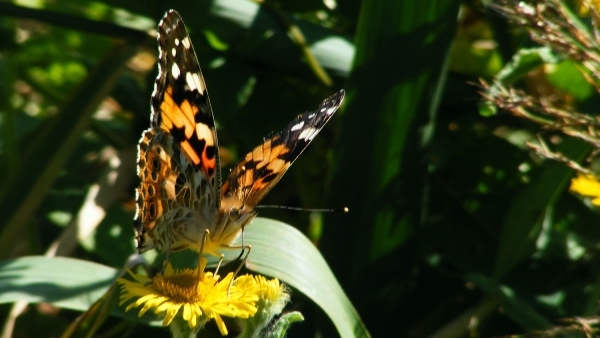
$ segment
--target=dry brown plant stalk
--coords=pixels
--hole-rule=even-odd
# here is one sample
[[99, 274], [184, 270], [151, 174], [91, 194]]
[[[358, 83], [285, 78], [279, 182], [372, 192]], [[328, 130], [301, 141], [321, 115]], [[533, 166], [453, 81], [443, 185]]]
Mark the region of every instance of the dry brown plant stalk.
[[[579, 17], [561, 0], [549, 0], [530, 3], [501, 0], [492, 7], [507, 17], [510, 21], [523, 28], [528, 32], [532, 40], [550, 48], [557, 54], [574, 61], [586, 80], [600, 93], [600, 17], [598, 9], [589, 2], [582, 2], [589, 15], [584, 18]], [[527, 119], [538, 124], [545, 130], [559, 131], [572, 137], [578, 138], [594, 146], [595, 153], [600, 152], [600, 118], [595, 115], [575, 111], [569, 107], [558, 107], [552, 104], [556, 100], [540, 97], [536, 97], [497, 79], [492, 85], [482, 81], [484, 91], [482, 95], [487, 102], [518, 117]], [[528, 142], [528, 146], [542, 157], [562, 162], [579, 172], [590, 174], [590, 170], [563, 155], [548, 148], [542, 138], [538, 136], [540, 143]]]

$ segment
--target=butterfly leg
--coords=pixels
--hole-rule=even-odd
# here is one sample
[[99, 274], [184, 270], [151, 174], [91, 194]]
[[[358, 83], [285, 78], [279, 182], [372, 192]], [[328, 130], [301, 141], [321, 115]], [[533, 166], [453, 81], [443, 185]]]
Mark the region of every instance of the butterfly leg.
[[222, 263], [224, 259], [224, 254], [221, 254], [220, 257], [219, 261], [215, 270], [214, 275], [217, 275]]
[[[167, 246], [166, 255], [166, 256], [161, 269], [158, 273], [159, 274], [164, 275], [164, 272], [167, 265], [170, 261], [170, 252], [171, 254], [170, 245], [170, 241]], [[152, 281], [146, 283], [145, 286], [149, 285], [153, 283], [153, 279]]]
[[164, 271], [166, 267], [170, 262], [171, 246], [171, 242], [169, 241], [167, 245], [166, 255], [165, 259], [163, 263], [162, 270], [161, 268], [160, 274], [164, 274]]
[[[228, 299], [230, 295], [230, 290], [232, 286], [234, 280], [243, 266], [245, 265], [251, 250], [251, 245], [244, 245], [242, 246], [227, 246], [227, 248], [235, 249], [236, 248], [241, 248], [242, 250], [241, 254], [239, 255], [237, 259], [241, 259], [241, 263], [238, 266], [234, 272], [232, 279], [230, 281], [228, 288]], [[245, 256], [244, 254], [245, 251]]]
[[[199, 266], [202, 262], [202, 258], [205, 242], [206, 244], [207, 236], [209, 236], [210, 232], [208, 229], [206, 229], [202, 239], [202, 241], [200, 245], [200, 249], [198, 255], [198, 264]], [[204, 269], [200, 269], [199, 267], [198, 272], [198, 280], [202, 279], [201, 278], [201, 273], [202, 273]]]

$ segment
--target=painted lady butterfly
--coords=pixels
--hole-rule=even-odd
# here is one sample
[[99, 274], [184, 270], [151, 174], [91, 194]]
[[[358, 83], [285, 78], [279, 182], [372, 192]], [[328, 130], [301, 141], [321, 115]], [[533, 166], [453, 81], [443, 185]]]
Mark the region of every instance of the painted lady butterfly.
[[297, 117], [280, 132], [265, 139], [263, 143], [246, 155], [234, 168], [222, 186], [217, 139], [213, 114], [201, 70], [190, 39], [183, 22], [177, 12], [170, 10], [158, 24], [159, 62], [159, 72], [151, 99], [152, 106], [151, 127], [144, 132], [139, 143], [138, 172], [141, 181], [137, 190], [137, 213], [135, 219], [137, 250], [142, 252], [155, 248], [168, 252], [190, 248], [200, 252], [205, 230], [209, 231], [203, 251], [216, 256], [218, 249], [228, 247], [246, 225], [250, 223], [256, 215], [254, 208], [279, 180], [339, 107], [344, 97], [343, 90], [325, 100], [316, 111], [307, 112]]

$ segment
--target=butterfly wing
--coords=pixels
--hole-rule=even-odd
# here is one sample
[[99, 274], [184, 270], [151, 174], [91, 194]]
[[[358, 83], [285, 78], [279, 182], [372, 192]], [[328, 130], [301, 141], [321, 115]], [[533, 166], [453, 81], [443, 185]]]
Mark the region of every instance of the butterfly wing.
[[151, 128], [144, 133], [139, 145], [138, 172], [141, 181], [137, 191], [137, 213], [135, 223], [138, 252], [142, 252], [155, 247], [164, 250], [176, 251], [199, 244], [204, 229], [213, 224], [220, 205], [220, 168], [214, 118], [204, 80], [189, 35], [179, 14], [171, 9], [158, 24], [157, 37], [159, 48], [159, 72], [151, 99], [152, 110]]
[[221, 192], [223, 201], [233, 199], [240, 202], [243, 206], [250, 209], [254, 208], [282, 177], [288, 169], [333, 115], [342, 103], [345, 92], [342, 90], [324, 101], [316, 111], [309, 111], [295, 118], [280, 132], [266, 138], [263, 143], [247, 154], [235, 167], [222, 187]]
[[[170, 134], [190, 161], [209, 181], [214, 180], [213, 188], [216, 192], [220, 184], [220, 174], [217, 139], [213, 114], [204, 79], [190, 38], [183, 22], [177, 12], [170, 10], [159, 23], [157, 39], [159, 44], [159, 74], [155, 83], [155, 89], [151, 99], [153, 111], [151, 119], [152, 127], [161, 129]], [[220, 199], [215, 199], [214, 203], [218, 207]]]

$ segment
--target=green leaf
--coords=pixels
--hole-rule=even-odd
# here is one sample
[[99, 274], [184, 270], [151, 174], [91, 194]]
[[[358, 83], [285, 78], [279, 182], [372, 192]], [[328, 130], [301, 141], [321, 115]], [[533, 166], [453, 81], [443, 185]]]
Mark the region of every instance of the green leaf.
[[505, 313], [524, 328], [531, 330], [548, 329], [552, 323], [525, 302], [518, 297], [512, 289], [507, 286], [498, 283], [492, 279], [479, 274], [468, 274], [464, 278], [473, 283], [487, 294], [491, 298], [499, 302], [503, 308]]
[[229, 46], [224, 42], [220, 40], [218, 36], [211, 31], [210, 30], [206, 30], [205, 32], [204, 30], [204, 36], [205, 34], [207, 40], [211, 47], [219, 51], [225, 51], [229, 49]]
[[547, 78], [549, 82], [558, 88], [574, 96], [577, 100], [582, 101], [590, 97], [595, 92], [593, 87], [585, 78], [572, 60], [566, 60], [547, 70], [548, 74]]
[[246, 265], [248, 269], [268, 276], [275, 277], [303, 293], [320, 307], [331, 318], [341, 337], [365, 337], [369, 335], [357, 312], [344, 292], [320, 252], [309, 239], [292, 226], [276, 221], [263, 218], [257, 218], [246, 228], [243, 240], [253, 246]]
[[[532, 70], [546, 63], [553, 64], [559, 63], [561, 61], [561, 57], [555, 54], [553, 50], [548, 47], [536, 47], [538, 48], [520, 49], [513, 57], [495, 77], [494, 82], [499, 82], [505, 85], [514, 83], [522, 78]], [[497, 114], [497, 108], [493, 105], [488, 103], [480, 104], [480, 113], [484, 116], [489, 116]], [[492, 83], [488, 91], [487, 96], [494, 97], [498, 91], [498, 86], [494, 83]]]
[[114, 281], [118, 273], [115, 269], [92, 262], [62, 257], [29, 256], [4, 261], [0, 261], [0, 304], [21, 301], [26, 301], [31, 303], [48, 302], [63, 308], [84, 311], [107, 291]]
[[[116, 286], [115, 281], [120, 272], [116, 269], [92, 262], [70, 258], [61, 257], [29, 256], [8, 260], [0, 261], [0, 304], [24, 301], [28, 303], [46, 302], [62, 308], [80, 311], [86, 311]], [[121, 306], [114, 306], [109, 310], [112, 315], [138, 322], [142, 322], [154, 326], [160, 326], [162, 322], [149, 312], [141, 317], [138, 316], [139, 308], [125, 312], [125, 308]], [[113, 300], [114, 304], [118, 303], [118, 289], [117, 297]]]
[[[493, 274], [496, 279], [502, 277], [523, 260], [533, 254], [536, 249], [536, 243], [549, 209], [563, 192], [571, 177], [573, 171], [561, 163], [549, 163], [540, 176], [530, 185], [521, 191], [514, 199], [505, 219], [500, 236], [497, 257]], [[577, 161], [583, 160], [590, 150], [590, 146], [577, 139], [565, 138], [559, 148], [560, 152]]]
[[280, 317], [275, 323], [271, 329], [270, 327], [269, 333], [267, 337], [272, 338], [285, 338], [287, 331], [292, 323], [304, 321], [304, 318], [300, 312], [294, 311], [285, 314]]
[[504, 84], [510, 84], [520, 79], [532, 70], [546, 63], [554, 64], [560, 62], [561, 58], [555, 54], [549, 47], [537, 47], [539, 48], [521, 49], [515, 54], [510, 62], [496, 75], [496, 79]]

